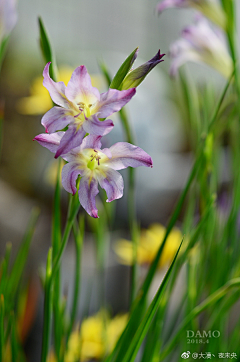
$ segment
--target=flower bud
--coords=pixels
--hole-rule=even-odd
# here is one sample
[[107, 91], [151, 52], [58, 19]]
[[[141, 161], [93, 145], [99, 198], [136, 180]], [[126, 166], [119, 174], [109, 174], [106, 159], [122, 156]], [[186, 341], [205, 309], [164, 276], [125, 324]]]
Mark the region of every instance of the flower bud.
[[159, 63], [163, 61], [162, 57], [166, 54], [161, 54], [159, 49], [157, 54], [151, 59], [137, 68], [129, 72], [123, 80], [121, 90], [126, 90], [131, 88], [135, 88], [140, 85], [140, 84], [151, 70]]

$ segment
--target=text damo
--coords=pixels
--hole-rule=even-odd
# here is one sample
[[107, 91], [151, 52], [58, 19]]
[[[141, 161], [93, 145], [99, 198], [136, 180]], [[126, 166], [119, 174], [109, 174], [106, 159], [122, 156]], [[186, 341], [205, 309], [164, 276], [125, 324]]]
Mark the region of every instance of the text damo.
[[212, 331], [211, 330], [207, 331], [203, 330], [204, 331], [197, 330], [199, 331], [195, 332], [192, 330], [187, 330], [187, 338], [219, 338], [220, 336], [220, 331], [216, 330]]

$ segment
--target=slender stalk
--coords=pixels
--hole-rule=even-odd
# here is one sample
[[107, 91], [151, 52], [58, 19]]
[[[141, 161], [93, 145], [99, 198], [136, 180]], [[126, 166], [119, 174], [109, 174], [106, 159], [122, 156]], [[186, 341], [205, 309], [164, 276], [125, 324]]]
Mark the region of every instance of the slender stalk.
[[80, 227], [74, 223], [73, 225], [73, 229], [75, 244], [76, 251], [75, 268], [75, 269], [74, 292], [71, 313], [71, 317], [69, 327], [67, 332], [66, 347], [67, 348], [69, 338], [73, 328], [76, 317], [79, 298], [80, 286], [80, 279], [81, 261], [81, 257], [83, 241], [84, 229], [84, 217], [80, 218]]
[[0, 361], [3, 362], [4, 350], [4, 308], [4, 298], [3, 294], [1, 294], [0, 299]]
[[[132, 305], [136, 295], [137, 268], [137, 247], [138, 241], [136, 237], [137, 220], [136, 217], [135, 193], [135, 169], [130, 167], [128, 171], [128, 211], [130, 231], [132, 241], [133, 245], [133, 262], [131, 270], [130, 298], [130, 305]], [[122, 108], [119, 113], [121, 119], [125, 134], [126, 139], [128, 143], [134, 144], [134, 139], [128, 119], [126, 112], [124, 108]]]
[[49, 349], [50, 337], [51, 325], [52, 303], [52, 292], [51, 294], [52, 288], [51, 278], [52, 268], [52, 248], [50, 248], [48, 254], [46, 269], [46, 274], [44, 292], [45, 290], [44, 299], [44, 315], [43, 330], [42, 345], [42, 349], [41, 362], [46, 362], [48, 354]]
[[59, 251], [52, 262], [52, 248], [50, 248], [48, 257], [46, 278], [45, 285], [44, 315], [43, 337], [42, 346], [42, 355], [41, 362], [46, 362], [49, 347], [50, 329], [51, 311], [52, 303], [51, 299], [52, 289], [56, 274], [59, 268], [60, 262], [68, 240], [73, 224], [75, 218], [79, 209], [78, 195], [77, 194], [70, 198], [68, 215], [66, 225], [61, 244]]
[[[54, 347], [57, 359], [60, 362], [61, 360], [61, 350], [62, 328], [62, 323], [60, 301], [61, 279], [60, 268], [56, 273], [54, 280], [53, 295], [53, 312], [54, 318], [53, 322], [54, 340]], [[58, 254], [61, 243], [61, 189], [60, 185], [61, 169], [61, 159], [59, 159], [58, 164], [58, 168], [56, 184], [54, 196], [53, 218], [52, 233], [53, 261]]]
[[53, 265], [51, 277], [51, 282], [52, 282], [59, 267], [61, 259], [67, 243], [73, 224], [75, 218], [79, 210], [80, 206], [78, 199], [78, 195], [76, 193], [74, 196], [70, 198], [69, 211], [67, 221], [62, 240], [61, 245], [59, 251], [57, 255], [53, 261]]
[[16, 326], [16, 322], [15, 317], [13, 311], [10, 317], [11, 319], [11, 352], [12, 362], [17, 362], [18, 360], [18, 346], [17, 339]]

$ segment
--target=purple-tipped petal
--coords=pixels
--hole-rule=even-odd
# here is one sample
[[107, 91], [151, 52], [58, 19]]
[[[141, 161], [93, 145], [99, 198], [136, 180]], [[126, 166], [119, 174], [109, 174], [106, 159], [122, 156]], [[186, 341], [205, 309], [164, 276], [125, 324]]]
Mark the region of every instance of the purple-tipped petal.
[[88, 105], [90, 104], [92, 105], [97, 102], [100, 98], [100, 94], [97, 88], [93, 87], [91, 83], [91, 79], [87, 71], [86, 67], [82, 65], [83, 66], [80, 66], [75, 69], [67, 86], [66, 93], [67, 98], [71, 101], [78, 104], [79, 103], [84, 103]]
[[95, 196], [99, 193], [97, 180], [93, 177], [92, 178], [82, 177], [80, 181], [79, 192], [79, 199], [80, 203], [82, 206], [91, 217], [98, 218], [98, 211], [96, 207]]
[[126, 142], [119, 142], [110, 147], [110, 151], [112, 155], [111, 159], [105, 161], [104, 164], [105, 165], [115, 170], [118, 170], [126, 168], [130, 166], [133, 167], [137, 167], [141, 166], [152, 167], [152, 160], [151, 158], [145, 151], [138, 147], [133, 145]]
[[62, 184], [64, 188], [67, 192], [72, 193], [73, 195], [77, 192], [76, 181], [78, 177], [81, 173], [80, 167], [79, 163], [74, 162], [70, 162], [63, 167], [62, 172]]
[[108, 119], [104, 121], [99, 121], [98, 117], [95, 115], [94, 115], [89, 118], [83, 123], [83, 127], [87, 134], [88, 133], [94, 135], [104, 136], [110, 132], [114, 126], [112, 120]]
[[129, 90], [120, 91], [115, 89], [109, 89], [109, 91], [101, 94], [100, 102], [98, 103], [94, 109], [94, 113], [97, 113], [98, 118], [105, 118], [118, 111], [125, 105], [129, 102], [136, 92], [135, 88], [131, 89], [127, 89]]
[[55, 153], [57, 150], [59, 146], [61, 140], [65, 133], [66, 132], [56, 132], [58, 133], [48, 134], [41, 134], [36, 136], [33, 140], [36, 140], [39, 144], [48, 149], [52, 152]]
[[103, 177], [103, 174], [99, 172], [97, 175], [98, 181], [101, 187], [106, 191], [108, 199], [105, 201], [109, 202], [113, 201], [113, 200], [121, 198], [123, 195], [123, 190], [124, 186], [123, 179], [121, 175], [121, 174], [114, 170], [107, 167], [103, 169], [104, 175]]
[[73, 149], [79, 146], [81, 143], [85, 134], [85, 132], [81, 126], [78, 130], [75, 125], [70, 125], [68, 129], [65, 133], [61, 140], [60, 144], [54, 157], [57, 158], [61, 155], [67, 153]]
[[81, 150], [85, 149], [87, 148], [100, 150], [101, 148], [101, 140], [102, 136], [96, 135], [87, 135], [83, 140], [81, 146]]
[[52, 99], [54, 103], [58, 104], [58, 105], [63, 107], [69, 109], [69, 102], [65, 95], [66, 87], [64, 83], [62, 82], [55, 82], [50, 78], [49, 73], [49, 67], [51, 63], [50, 61], [45, 67], [43, 73], [44, 78], [43, 83], [43, 84], [49, 92]]
[[55, 132], [64, 128], [75, 121], [72, 111], [70, 110], [65, 109], [61, 107], [54, 107], [48, 111], [42, 118], [41, 123], [45, 128], [48, 133], [51, 133]]

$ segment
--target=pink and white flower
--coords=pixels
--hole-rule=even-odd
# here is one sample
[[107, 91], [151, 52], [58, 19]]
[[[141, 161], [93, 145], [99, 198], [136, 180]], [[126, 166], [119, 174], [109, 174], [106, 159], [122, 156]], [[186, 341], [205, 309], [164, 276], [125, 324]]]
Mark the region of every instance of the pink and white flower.
[[109, 119], [100, 122], [99, 118], [105, 118], [118, 111], [126, 104], [127, 104], [136, 92], [135, 88], [127, 90], [121, 91], [114, 89], [110, 89], [105, 93], [100, 94], [97, 88], [92, 86], [90, 77], [85, 66], [80, 66], [75, 69], [67, 86], [62, 82], [54, 82], [49, 75], [49, 70], [50, 62], [45, 67], [43, 73], [44, 78], [43, 85], [47, 88], [54, 103], [58, 105], [49, 110], [43, 117], [41, 121], [47, 132], [51, 134], [55, 132], [63, 129], [67, 126], [69, 127], [61, 139], [60, 143], [56, 151], [55, 158], [70, 151], [72, 149], [80, 145], [86, 133], [99, 136], [103, 136], [109, 133], [113, 127], [113, 122]]
[[172, 59], [170, 70], [170, 75], [175, 76], [179, 67], [189, 61], [205, 63], [219, 71], [224, 77], [229, 78], [233, 70], [233, 63], [227, 48], [223, 33], [218, 29], [214, 29], [204, 17], [198, 16], [196, 19], [196, 23], [185, 28], [182, 32], [182, 38], [173, 43], [170, 48], [170, 56]]
[[[116, 171], [130, 167], [137, 167], [141, 166], [152, 167], [152, 159], [147, 153], [140, 148], [126, 142], [118, 142], [109, 148], [101, 149], [101, 136], [91, 135], [84, 138], [81, 145], [62, 155], [62, 158], [69, 162], [63, 167], [62, 174], [62, 184], [66, 191], [73, 194], [77, 192], [76, 182], [78, 177], [81, 176], [78, 193], [80, 202], [82, 206], [91, 217], [98, 218], [98, 211], [96, 207], [95, 197], [99, 193], [98, 184], [106, 191], [108, 197], [107, 202], [110, 202], [123, 196], [123, 191], [124, 185], [122, 175]], [[47, 148], [54, 154], [58, 148], [61, 141], [65, 134], [63, 131], [51, 134], [40, 134], [34, 138], [43, 146]]]

